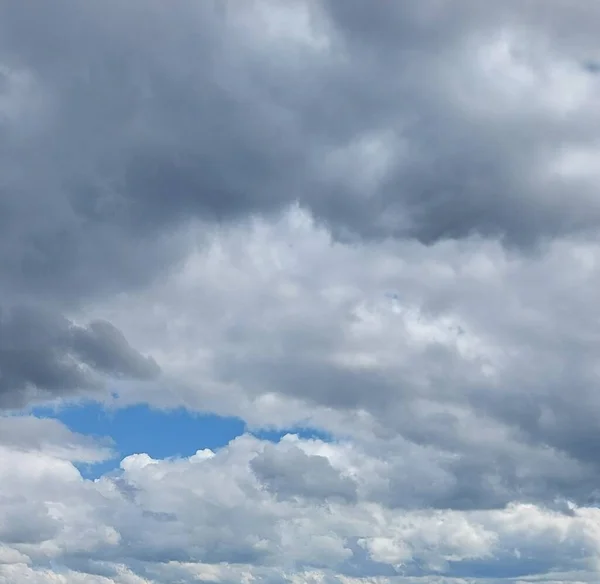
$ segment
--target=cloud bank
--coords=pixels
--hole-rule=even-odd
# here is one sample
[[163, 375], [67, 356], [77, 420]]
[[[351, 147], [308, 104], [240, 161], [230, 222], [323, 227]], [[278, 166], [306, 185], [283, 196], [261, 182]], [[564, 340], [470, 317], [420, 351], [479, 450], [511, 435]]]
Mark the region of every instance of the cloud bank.
[[[371, 584], [395, 583], [596, 582], [600, 568], [598, 351], [600, 343], [596, 291], [600, 283], [599, 129], [600, 6], [587, 0], [367, 2], [363, 0], [143, 1], [91, 3], [5, 0], [0, 3], [0, 476], [0, 583], [162, 584], [168, 582]], [[158, 461], [143, 452], [123, 458], [118, 469], [94, 479], [82, 478], [81, 467], [115, 457], [110, 444], [30, 413], [38, 405], [60, 406], [89, 399], [119, 407], [135, 404], [239, 416], [249, 431], [222, 448]], [[266, 428], [290, 431], [276, 443], [251, 432]], [[299, 427], [312, 427], [328, 439], [302, 438]]]

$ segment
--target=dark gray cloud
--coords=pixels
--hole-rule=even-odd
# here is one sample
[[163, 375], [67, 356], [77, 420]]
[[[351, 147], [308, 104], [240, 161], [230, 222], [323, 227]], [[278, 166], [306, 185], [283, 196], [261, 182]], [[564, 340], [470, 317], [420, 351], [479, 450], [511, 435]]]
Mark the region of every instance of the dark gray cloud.
[[[19, 112], [6, 115], [2, 150], [6, 152], [3, 187], [8, 230], [4, 230], [0, 265], [9, 278], [9, 290], [33, 294], [35, 287], [46, 286], [46, 294], [77, 300], [83, 295], [128, 287], [152, 278], [172, 257], [163, 240], [164, 231], [195, 214], [217, 221], [242, 217], [249, 212], [281, 206], [286, 200], [283, 178], [292, 179], [291, 152], [295, 146], [284, 138], [266, 103], [241, 79], [233, 78], [217, 33], [223, 26], [210, 4], [182, 3], [179, 11], [166, 10], [161, 3], [132, 2], [125, 10], [120, 3], [108, 3], [102, 7], [86, 7], [70, 2], [57, 2], [52, 9], [42, 3], [34, 16], [12, 1], [2, 6], [3, 37], [0, 58], [4, 64], [4, 98], [24, 101], [23, 114], [33, 126], [27, 134]], [[134, 38], [130, 33], [132, 26], [138, 31]]]
[[140, 379], [152, 379], [158, 375], [160, 367], [151, 359], [143, 356], [133, 349], [118, 330], [108, 322], [93, 322], [86, 326], [76, 325], [64, 318], [27, 307], [15, 307], [0, 312], [0, 405], [7, 407], [22, 407], [30, 399], [40, 399], [64, 396], [82, 391], [101, 387], [104, 376]]
[[[159, 235], [193, 215], [220, 221], [276, 210], [297, 199], [341, 235], [414, 237], [426, 242], [478, 233], [501, 237], [519, 245], [597, 226], [600, 216], [585, 204], [592, 186], [537, 180], [530, 171], [560, 144], [590, 145], [598, 120], [582, 105], [565, 112], [528, 108], [543, 97], [518, 85], [516, 102], [507, 102], [477, 66], [477, 49], [487, 38], [491, 41], [519, 19], [532, 28], [530, 36], [516, 39], [498, 73], [510, 83], [511, 66], [547, 69], [566, 63], [568, 80], [582, 82], [584, 56], [595, 48], [586, 29], [574, 30], [571, 20], [585, 24], [599, 15], [589, 2], [563, 23], [566, 5], [555, 0], [552, 18], [543, 17], [532, 4], [521, 14], [514, 2], [482, 11], [475, 2], [462, 1], [453, 6], [429, 1], [414, 7], [387, 3], [377, 7], [361, 2], [323, 2], [316, 19], [329, 37], [330, 50], [312, 48], [307, 40], [278, 55], [281, 39], [256, 36], [261, 25], [252, 11], [218, 11], [213, 3], [181, 2], [174, 11], [157, 2], [106, 2], [96, 6], [63, 0], [29, 9], [14, 1], [3, 2], [0, 53], [4, 107], [2, 149], [3, 220], [1, 268], [13, 288], [31, 294], [35, 285], [71, 296], [139, 283], [154, 275], [170, 256]], [[374, 155], [389, 161], [379, 174], [370, 168]], [[368, 154], [366, 143], [380, 143], [381, 154]]]
[[251, 467], [261, 481], [269, 487], [276, 495], [284, 498], [293, 496], [312, 498], [319, 500], [336, 499], [341, 499], [347, 502], [355, 501], [357, 497], [357, 486], [350, 477], [344, 476], [334, 468], [326, 457], [317, 455], [309, 455], [297, 447], [291, 447], [283, 450], [273, 446], [269, 445], [251, 461]]

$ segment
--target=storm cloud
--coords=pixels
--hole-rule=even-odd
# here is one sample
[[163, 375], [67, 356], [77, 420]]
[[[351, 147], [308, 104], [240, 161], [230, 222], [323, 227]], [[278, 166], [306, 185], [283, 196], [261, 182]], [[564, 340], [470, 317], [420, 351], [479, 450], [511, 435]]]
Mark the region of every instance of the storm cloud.
[[483, 10], [476, 2], [368, 5], [363, 2], [292, 2], [286, 7], [266, 1], [258, 8], [182, 0], [175, 10], [158, 1], [108, 2], [94, 5], [64, 1], [27, 5], [11, 0], [2, 3], [2, 248], [3, 289], [21, 294], [44, 288], [44, 294], [76, 301], [85, 296], [146, 283], [178, 255], [167, 235], [192, 217], [222, 222], [278, 211], [296, 201], [331, 228], [336, 237], [415, 238], [426, 243], [478, 234], [497, 237], [511, 245], [526, 246], [557, 236], [591, 232], [600, 219], [593, 205], [597, 75], [587, 64], [596, 58], [595, 36], [589, 25], [598, 14], [591, 3], [553, 1], [542, 8], [540, 3], [496, 3]]

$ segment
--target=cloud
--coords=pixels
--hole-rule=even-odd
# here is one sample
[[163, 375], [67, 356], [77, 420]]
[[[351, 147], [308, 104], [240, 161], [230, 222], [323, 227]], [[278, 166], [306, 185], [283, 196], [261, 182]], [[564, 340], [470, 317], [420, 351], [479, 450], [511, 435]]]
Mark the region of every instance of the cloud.
[[529, 245], [543, 239], [592, 230], [599, 221], [593, 203], [596, 121], [594, 103], [599, 78], [583, 65], [596, 55], [589, 25], [598, 15], [595, 7], [577, 8], [555, 0], [549, 18], [509, 1], [484, 13], [476, 3], [465, 1], [455, 8], [431, 1], [419, 8], [390, 6], [368, 7], [363, 3], [295, 2], [284, 8], [266, 1], [253, 8], [220, 10], [212, 3], [184, 2], [174, 11], [157, 2], [104, 3], [94, 7], [65, 1], [31, 12], [12, 0], [2, 8], [3, 192], [2, 268], [4, 293], [35, 295], [80, 302], [88, 296], [140, 285], [157, 276], [181, 251], [173, 231], [192, 216], [225, 222], [280, 210], [297, 201], [341, 237], [413, 237], [426, 243], [478, 233], [503, 238], [513, 245]]
[[[591, 456], [597, 403], [589, 387], [595, 378], [594, 323], [587, 316], [594, 307], [595, 267], [599, 251], [596, 241], [559, 240], [545, 254], [525, 256], [505, 250], [495, 242], [477, 239], [426, 246], [413, 242], [374, 242], [360, 246], [336, 243], [303, 212], [296, 209], [275, 223], [257, 220], [250, 226], [219, 230], [211, 245], [199, 244], [176, 274], [144, 292], [93, 309], [85, 318], [106, 318], [119, 324], [135, 345], [154, 355], [166, 374], [164, 386], [123, 395], [123, 403], [146, 401], [168, 407], [180, 406], [242, 416], [252, 424], [286, 426], [305, 423], [368, 442], [373, 435], [387, 442], [391, 459], [400, 447], [398, 476], [393, 477], [397, 495], [385, 494], [388, 504], [462, 508], [501, 507], [513, 500], [542, 500], [547, 504], [562, 497], [585, 503], [595, 500], [597, 468]], [[431, 482], [420, 490], [410, 489], [410, 476], [421, 473]], [[422, 466], [423, 459], [435, 461], [435, 467]]]
[[356, 497], [356, 487], [353, 481], [348, 477], [341, 476], [339, 472], [334, 469], [326, 457], [319, 455], [308, 455], [302, 450], [293, 446], [282, 451], [274, 446], [269, 446], [250, 462], [253, 470], [268, 487], [279, 495], [313, 497], [321, 501], [330, 498], [340, 498], [347, 501], [353, 501]]
[[0, 407], [20, 407], [32, 400], [64, 395], [101, 386], [102, 378], [107, 376], [146, 379], [156, 377], [160, 369], [154, 361], [141, 355], [130, 346], [117, 328], [105, 321], [93, 321], [87, 326], [79, 326], [62, 317], [26, 307], [14, 307], [8, 311], [0, 311]]
[[[591, 113], [599, 77], [584, 66], [595, 54], [589, 23], [599, 16], [593, 7], [574, 9], [558, 0], [552, 2], [552, 18], [542, 18], [533, 6], [524, 11], [509, 2], [485, 12], [468, 0], [454, 8], [428, 1], [419, 8], [391, 6], [365, 8], [364, 3], [294, 2], [284, 9], [269, 1], [241, 10], [185, 1], [174, 11], [157, 2], [104, 3], [94, 7], [63, 1], [28, 12], [16, 1], [2, 7], [2, 209], [0, 301], [10, 309], [22, 300], [63, 315], [95, 298], [137, 289], [162, 276], [187, 250], [179, 229], [196, 217], [210, 233], [212, 222], [243, 222], [252, 215], [271, 215], [297, 203], [330, 229], [335, 238], [412, 238], [427, 243], [477, 234], [498, 238], [513, 246], [528, 246], [557, 237], [590, 232], [599, 222], [593, 203], [596, 118]], [[358, 377], [329, 371], [329, 384], [362, 385]]]
[[4, 0], [0, 9], [0, 407], [6, 412], [88, 396], [117, 406], [137, 403], [241, 416], [251, 428], [313, 426], [333, 436], [331, 444], [289, 437], [274, 445], [246, 435], [215, 453], [201, 451], [189, 459], [154, 460], [142, 452], [124, 459], [119, 470], [92, 481], [83, 480], [75, 465], [109, 458], [110, 446], [73, 433], [55, 421], [17, 416], [0, 417], [0, 581], [142, 584], [173, 581], [362, 583], [507, 579], [597, 580], [598, 386], [597, 268], [600, 261], [598, 180], [598, 6], [589, 2], [550, 0], [542, 3], [421, 0], [415, 3], [312, 0], [252, 3], [138, 0], [95, 3]]
[[[336, 583], [377, 576], [387, 567], [389, 576], [418, 576], [421, 570], [459, 578], [460, 562], [486, 562], [490, 577], [503, 564], [510, 565], [515, 577], [524, 576], [533, 561], [541, 572], [593, 569], [598, 560], [597, 509], [573, 507], [569, 516], [533, 505], [513, 504], [502, 510], [474, 512], [390, 509], [365, 499], [365, 491], [359, 488], [355, 498], [339, 497], [315, 506], [314, 499], [324, 494], [299, 488], [290, 499], [288, 482], [276, 482], [253, 471], [267, 455], [273, 468], [288, 469], [287, 453], [294, 449], [313, 461], [317, 455], [360, 483], [372, 481], [373, 460], [363, 455], [363, 464], [349, 463], [356, 448], [287, 436], [276, 445], [245, 435], [216, 452], [205, 450], [185, 459], [156, 460], [143, 453], [130, 456], [121, 461], [121, 470], [94, 481], [84, 480], [69, 462], [54, 457], [49, 450], [25, 452], [2, 446], [3, 497], [0, 503], [4, 564], [0, 566], [0, 582], [21, 573], [43, 578], [45, 562], [61, 567], [65, 574], [78, 573], [82, 581], [145, 582], [159, 582], [172, 580], [228, 582], [253, 575], [260, 582], [292, 582], [311, 572]], [[28, 522], [11, 522], [13, 517], [26, 517]]]
[[31, 454], [44, 452], [56, 459], [82, 463], [92, 463], [101, 462], [111, 457], [112, 452], [110, 439], [102, 441], [80, 434], [74, 433], [57, 420], [50, 418], [40, 418], [33, 416], [3, 416], [0, 428], [0, 444], [6, 447]]

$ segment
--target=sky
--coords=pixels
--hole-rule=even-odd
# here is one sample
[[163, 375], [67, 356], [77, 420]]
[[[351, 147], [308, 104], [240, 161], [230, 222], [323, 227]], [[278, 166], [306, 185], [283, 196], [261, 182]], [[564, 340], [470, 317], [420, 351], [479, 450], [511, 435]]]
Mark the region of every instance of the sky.
[[0, 584], [588, 584], [600, 582], [600, 304], [600, 3], [593, 0], [101, 0], [0, 0]]

